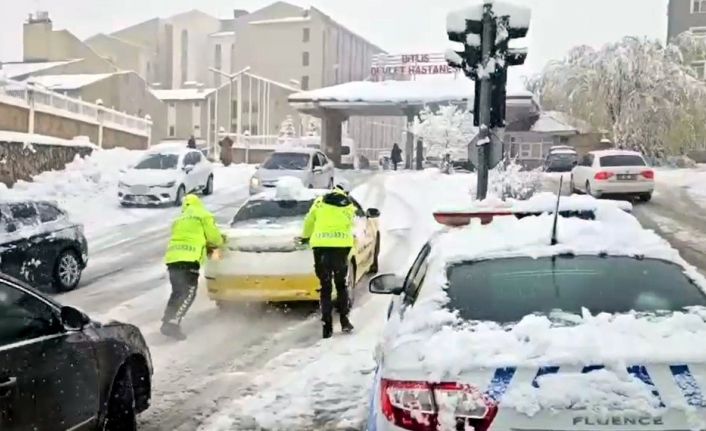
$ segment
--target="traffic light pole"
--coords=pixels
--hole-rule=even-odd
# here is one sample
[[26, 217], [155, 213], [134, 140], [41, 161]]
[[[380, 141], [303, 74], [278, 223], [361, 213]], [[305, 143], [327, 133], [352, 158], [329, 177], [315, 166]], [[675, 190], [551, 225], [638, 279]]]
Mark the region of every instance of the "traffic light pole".
[[[491, 142], [492, 142], [490, 125], [491, 121], [491, 96], [492, 86], [490, 74], [484, 72], [481, 78], [481, 90], [478, 117], [479, 116], [480, 129], [478, 142], [483, 142], [483, 145], [478, 146], [477, 188], [476, 199], [481, 200], [485, 199], [487, 195], [489, 178]], [[494, 31], [493, 27], [495, 24], [488, 7], [486, 5], [483, 17], [482, 56], [482, 67], [487, 67], [493, 47], [494, 41]]]

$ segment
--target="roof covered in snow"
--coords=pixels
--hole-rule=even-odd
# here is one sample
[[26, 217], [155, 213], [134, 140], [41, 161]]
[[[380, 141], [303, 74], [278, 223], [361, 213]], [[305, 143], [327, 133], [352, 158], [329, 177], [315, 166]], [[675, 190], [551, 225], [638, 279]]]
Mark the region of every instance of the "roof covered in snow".
[[77, 90], [115, 75], [115, 73], [104, 73], [102, 74], [73, 74], [51, 75], [37, 76], [29, 78], [27, 82], [34, 84], [53, 90]]
[[250, 21], [249, 24], [254, 25], [280, 24], [291, 23], [300, 23], [307, 22], [311, 21], [311, 18], [307, 16], [308, 17], [291, 17], [271, 19]]
[[7, 63], [2, 63], [0, 70], [4, 72], [5, 76], [11, 79], [23, 78], [26, 76], [46, 70], [80, 61], [82, 59], [74, 59], [72, 60], [50, 62], [29, 62]]
[[539, 119], [535, 122], [531, 128], [531, 131], [538, 132], [558, 134], [575, 134], [579, 133], [579, 130], [570, 124], [566, 116], [562, 113], [554, 111], [545, 111], [540, 114]]
[[204, 100], [217, 90], [210, 88], [188, 88], [186, 89], [166, 89], [162, 90], [156, 89], [151, 90], [155, 97], [161, 100], [168, 101], [179, 101], [200, 100]]

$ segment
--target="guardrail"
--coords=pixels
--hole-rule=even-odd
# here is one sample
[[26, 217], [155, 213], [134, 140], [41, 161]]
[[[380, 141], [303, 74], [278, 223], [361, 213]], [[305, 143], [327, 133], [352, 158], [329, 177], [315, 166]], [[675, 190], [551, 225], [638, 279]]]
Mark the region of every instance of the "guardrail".
[[105, 107], [99, 104], [88, 102], [28, 83], [5, 79], [0, 79], [0, 96], [7, 97], [21, 103], [28, 108], [41, 112], [49, 111], [63, 117], [72, 118], [125, 131], [134, 134], [142, 136], [150, 136], [153, 122], [148, 118], [142, 118]]

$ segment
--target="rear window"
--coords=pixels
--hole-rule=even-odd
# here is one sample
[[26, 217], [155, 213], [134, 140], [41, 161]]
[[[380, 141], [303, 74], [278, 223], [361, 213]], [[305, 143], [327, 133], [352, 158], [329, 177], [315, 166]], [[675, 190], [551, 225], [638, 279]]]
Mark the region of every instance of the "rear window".
[[267, 219], [286, 218], [301, 217], [305, 216], [313, 204], [313, 200], [302, 201], [284, 200], [263, 200], [259, 201], [252, 201], [245, 204], [236, 214], [233, 219], [232, 224], [247, 221], [259, 219]]
[[574, 162], [578, 160], [578, 155], [575, 153], [553, 153], [548, 156], [548, 164], [565, 165], [570, 165]]
[[304, 170], [308, 168], [309, 164], [310, 155], [303, 153], [274, 153], [263, 163], [262, 168], [270, 170]]
[[646, 166], [644, 159], [640, 156], [636, 155], [612, 155], [610, 156], [603, 156], [599, 158], [600, 166], [605, 167], [611, 167], [634, 166]]
[[135, 167], [135, 169], [165, 170], [176, 169], [178, 165], [179, 155], [175, 154], [153, 154], [147, 156], [140, 161]]
[[449, 286], [447, 291], [450, 299], [448, 307], [458, 311], [463, 320], [476, 321], [492, 321], [502, 323], [517, 322], [527, 315], [536, 313], [545, 314], [557, 311], [579, 314], [584, 307], [594, 313], [608, 313], [677, 311], [692, 306], [706, 306], [706, 295], [686, 277], [681, 268], [675, 264], [659, 260], [609, 256], [555, 256], [535, 259], [524, 257], [460, 263], [451, 266], [448, 271]]

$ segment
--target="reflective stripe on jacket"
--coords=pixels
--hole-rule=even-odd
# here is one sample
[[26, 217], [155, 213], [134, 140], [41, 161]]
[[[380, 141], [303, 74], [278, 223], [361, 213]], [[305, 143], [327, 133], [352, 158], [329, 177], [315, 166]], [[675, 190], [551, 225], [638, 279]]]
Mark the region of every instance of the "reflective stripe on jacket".
[[182, 208], [182, 212], [172, 224], [171, 237], [166, 251], [165, 260], [167, 264], [179, 262], [194, 262], [201, 263], [205, 260], [207, 247], [220, 247], [224, 242], [222, 234], [216, 225], [214, 217], [204, 206], [198, 197], [190, 194], [185, 197]]
[[325, 195], [320, 197], [315, 200], [306, 217], [302, 237], [309, 240], [310, 246], [314, 248], [323, 247], [353, 247], [355, 242], [353, 231], [356, 208], [344, 191], [335, 190]]

